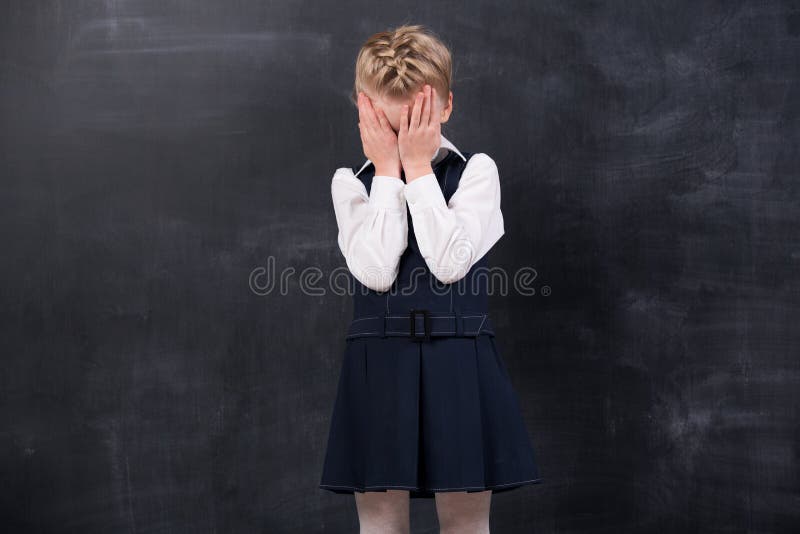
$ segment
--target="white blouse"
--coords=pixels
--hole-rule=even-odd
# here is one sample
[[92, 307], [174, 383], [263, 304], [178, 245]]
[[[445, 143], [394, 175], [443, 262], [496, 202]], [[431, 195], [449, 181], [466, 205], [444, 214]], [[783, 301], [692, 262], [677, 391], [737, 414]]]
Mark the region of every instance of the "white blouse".
[[[406, 184], [401, 178], [377, 175], [373, 177], [370, 195], [357, 175], [372, 162], [368, 159], [357, 173], [346, 167], [336, 169], [331, 184], [331, 191], [338, 228], [338, 244], [349, 270], [358, 281], [375, 291], [387, 291], [397, 277], [400, 258], [407, 246], [408, 226], [406, 204], [411, 215], [415, 234], [421, 253], [432, 274], [443, 283], [452, 283], [464, 277], [471, 267], [486, 254], [505, 232], [500, 203], [499, 175], [495, 162], [486, 153], [476, 153], [468, 161], [456, 190], [446, 203], [435, 174], [429, 173]], [[432, 165], [444, 158], [450, 149], [466, 160], [456, 147], [442, 135], [439, 149], [432, 159]]]

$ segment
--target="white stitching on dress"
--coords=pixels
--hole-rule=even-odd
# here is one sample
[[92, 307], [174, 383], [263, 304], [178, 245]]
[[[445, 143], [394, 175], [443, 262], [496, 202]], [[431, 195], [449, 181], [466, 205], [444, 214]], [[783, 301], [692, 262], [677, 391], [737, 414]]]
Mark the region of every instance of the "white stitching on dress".
[[[379, 316], [369, 316], [365, 317], [353, 319], [352, 318], [352, 322], [359, 321], [367, 319], [377, 319], [382, 318]], [[430, 320], [439, 319], [451, 319], [455, 316], [430, 316]], [[411, 315], [407, 315], [403, 316], [386, 316], [387, 318], [400, 319], [408, 319]], [[462, 315], [462, 318], [479, 317], [485, 317], [487, 314], [482, 314], [478, 315]]]
[[[377, 336], [381, 334], [378, 332], [360, 332], [347, 335], [346, 338], [351, 339], [359, 337], [370, 336], [374, 335]], [[408, 331], [386, 331], [385, 334], [396, 334], [411, 337]], [[468, 337], [478, 335], [480, 331], [464, 331], [464, 335]], [[431, 331], [431, 334], [455, 334], [455, 332], [445, 331]], [[484, 332], [494, 334], [494, 330], [487, 330]], [[416, 335], [412, 337], [422, 338], [422, 335]]]
[[331, 488], [352, 489], [357, 490], [371, 488], [399, 488], [416, 490], [429, 491], [463, 490], [478, 489], [485, 489], [485, 490], [531, 482], [543, 480], [543, 476], [538, 478], [501, 484], [497, 484], [485, 486], [472, 486], [462, 487], [440, 488], [420, 488], [416, 486], [392, 485], [385, 484], [383, 485], [372, 485], [360, 487], [324, 484], [319, 484], [319, 488]]
[[[462, 316], [462, 318], [468, 318], [481, 317], [483, 318], [477, 330], [473, 331], [464, 330], [463, 333], [466, 336], [472, 336], [479, 335], [488, 316], [488, 314], [481, 315], [474, 315]], [[380, 335], [380, 332], [357, 332], [352, 334], [348, 334], [345, 338], [350, 338], [360, 336]], [[384, 330], [383, 335], [390, 334], [405, 335], [410, 333], [406, 331], [398, 331]], [[457, 331], [448, 331], [432, 330], [430, 334], [444, 334], [453, 335], [457, 334]], [[354, 322], [369, 319], [383, 319], [378, 316], [371, 316], [352, 320]], [[407, 319], [409, 316], [387, 316], [388, 318], [395, 319]], [[432, 317], [431, 320], [438, 319], [453, 319], [453, 317]], [[421, 336], [413, 336], [416, 337], [423, 337]]]

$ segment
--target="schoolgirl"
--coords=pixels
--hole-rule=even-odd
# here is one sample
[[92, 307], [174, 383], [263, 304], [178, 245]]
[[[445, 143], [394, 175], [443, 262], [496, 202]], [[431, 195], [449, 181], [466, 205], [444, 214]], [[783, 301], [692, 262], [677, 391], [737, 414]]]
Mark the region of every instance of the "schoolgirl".
[[490, 495], [542, 481], [517, 397], [495, 341], [495, 331], [488, 313], [489, 279], [487, 253], [504, 233], [498, 167], [488, 154], [462, 151], [440, 133], [452, 112], [451, 53], [431, 31], [419, 25], [406, 25], [370, 36], [358, 53], [353, 98], [359, 109], [359, 127], [366, 161], [358, 167], [336, 169], [330, 188], [338, 227], [338, 242], [353, 282], [353, 317], [348, 328], [319, 487], [340, 494], [354, 494], [362, 532], [409, 532], [409, 498], [435, 498], [441, 532], [488, 532]]

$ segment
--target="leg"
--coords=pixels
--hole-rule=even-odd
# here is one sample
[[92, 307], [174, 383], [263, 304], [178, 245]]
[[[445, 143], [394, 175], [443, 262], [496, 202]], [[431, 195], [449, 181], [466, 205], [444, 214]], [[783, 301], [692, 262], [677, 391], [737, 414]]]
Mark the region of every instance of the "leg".
[[435, 492], [435, 499], [436, 507], [440, 528], [440, 534], [489, 534], [489, 519], [492, 490], [480, 492]]
[[358, 515], [359, 516], [360, 534], [408, 534], [410, 530], [409, 497], [409, 491], [405, 490], [378, 491], [354, 492]]

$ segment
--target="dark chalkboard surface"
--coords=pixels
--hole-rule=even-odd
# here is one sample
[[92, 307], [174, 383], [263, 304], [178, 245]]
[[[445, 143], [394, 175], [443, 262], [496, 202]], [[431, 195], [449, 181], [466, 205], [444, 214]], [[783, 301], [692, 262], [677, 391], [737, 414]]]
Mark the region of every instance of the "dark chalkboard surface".
[[[427, 24], [452, 46], [455, 62], [454, 113], [442, 132], [461, 149], [491, 154], [500, 169], [506, 234], [490, 253], [490, 262], [510, 271], [535, 268], [534, 295], [496, 295], [490, 300], [499, 344], [518, 393], [546, 483], [494, 496], [491, 523], [495, 532], [717, 532], [780, 533], [800, 530], [800, 187], [800, 6], [795, 2], [458, 2], [400, 4], [236, 1], [6, 1], [0, 6], [0, 231], [2, 238], [0, 302], [3, 371], [0, 377], [0, 527], [5, 532], [146, 533], [357, 532], [354, 501], [317, 488], [351, 303], [347, 295], [309, 290], [343, 267], [330, 195], [333, 169], [363, 163], [355, 109], [348, 100], [356, 52], [369, 34], [407, 21]], [[414, 532], [437, 532], [431, 501], [412, 505]]]

